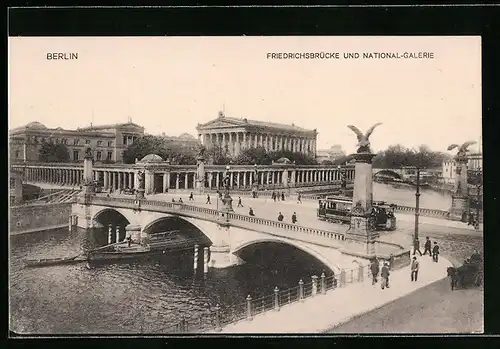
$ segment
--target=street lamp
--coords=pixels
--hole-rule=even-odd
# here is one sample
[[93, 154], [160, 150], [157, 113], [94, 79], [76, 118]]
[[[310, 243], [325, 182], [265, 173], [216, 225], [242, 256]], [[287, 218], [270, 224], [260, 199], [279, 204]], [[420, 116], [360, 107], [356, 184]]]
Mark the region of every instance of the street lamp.
[[415, 195], [416, 199], [415, 210], [415, 219], [414, 240], [414, 246], [413, 255], [415, 255], [417, 250], [420, 251], [419, 248], [419, 235], [418, 237], [419, 230], [418, 232], [419, 226], [419, 209], [420, 187], [420, 167], [416, 165], [416, 191]]

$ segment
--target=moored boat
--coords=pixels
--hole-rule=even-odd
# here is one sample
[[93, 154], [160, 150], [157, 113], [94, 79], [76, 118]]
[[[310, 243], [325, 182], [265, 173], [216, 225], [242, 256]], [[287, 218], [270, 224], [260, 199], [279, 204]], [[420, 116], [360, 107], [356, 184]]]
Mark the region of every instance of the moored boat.
[[80, 255], [76, 255], [78, 256], [66, 257], [62, 258], [42, 259], [28, 259], [24, 260], [25, 266], [30, 267], [46, 266], [62, 264], [68, 264], [73, 263], [71, 262], [78, 263], [86, 260], [81, 258], [77, 259], [77, 258], [82, 256]]

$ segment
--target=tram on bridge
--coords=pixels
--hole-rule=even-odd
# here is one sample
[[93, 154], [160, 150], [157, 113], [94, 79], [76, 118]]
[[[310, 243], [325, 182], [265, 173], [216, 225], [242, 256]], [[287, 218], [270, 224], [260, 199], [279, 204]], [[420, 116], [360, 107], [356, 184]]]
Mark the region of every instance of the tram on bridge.
[[[317, 215], [320, 220], [326, 221], [334, 223], [349, 224], [351, 219], [352, 198], [341, 196], [337, 196], [335, 197], [328, 197], [324, 199], [320, 199], [318, 203], [319, 205], [317, 212]], [[388, 204], [383, 201], [373, 201], [371, 214], [372, 220], [376, 230], [392, 231], [396, 229], [396, 219], [394, 213], [396, 206], [395, 204]]]

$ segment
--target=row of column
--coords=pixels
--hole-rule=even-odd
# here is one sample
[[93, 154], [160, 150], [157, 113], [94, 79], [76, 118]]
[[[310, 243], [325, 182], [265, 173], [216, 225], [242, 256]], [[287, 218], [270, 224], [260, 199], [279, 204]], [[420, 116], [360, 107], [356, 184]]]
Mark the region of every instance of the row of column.
[[301, 137], [292, 136], [261, 133], [229, 132], [230, 133], [213, 133], [200, 135], [202, 144], [207, 147], [218, 145], [223, 148], [227, 146], [231, 155], [237, 155], [244, 149], [260, 146], [265, 148], [268, 151], [279, 151], [283, 150], [303, 153], [304, 154], [315, 154], [316, 142], [315, 138]]
[[52, 183], [62, 185], [71, 185], [73, 186], [80, 185], [83, 179], [83, 169], [73, 169], [51, 168], [28, 168], [28, 167], [24, 169], [24, 180], [30, 182], [41, 182]]
[[[306, 183], [315, 184], [341, 180], [341, 173], [336, 169], [328, 169], [323, 170], [272, 170], [250, 171], [232, 171], [229, 177], [231, 188], [248, 188], [256, 184], [264, 187], [268, 186], [285, 185], [295, 183], [301, 184]], [[207, 181], [206, 185], [209, 189], [222, 187], [224, 172], [216, 171], [218, 172], [209, 171], [207, 174]], [[352, 180], [354, 177], [354, 170], [348, 170], [345, 172], [346, 180]]]
[[[315, 184], [341, 180], [341, 175], [338, 169], [297, 169], [291, 170], [287, 169], [273, 170], [258, 169], [245, 171], [231, 170], [230, 175], [230, 187], [235, 188], [248, 188], [256, 184], [263, 186], [287, 185], [295, 183], [300, 184]], [[83, 169], [32, 168], [25, 168], [25, 180], [32, 182], [44, 182], [65, 185], [80, 185], [83, 177]], [[170, 189], [196, 189], [197, 172], [156, 172], [147, 171], [146, 176], [146, 186], [152, 192], [161, 190], [154, 190], [156, 181], [155, 175], [162, 176], [162, 191], [166, 192]], [[93, 178], [106, 190], [113, 190], [138, 188], [137, 174], [133, 171], [113, 170], [93, 170]], [[206, 171], [205, 176], [205, 186], [211, 189], [222, 187], [224, 171]], [[354, 169], [346, 169], [345, 174], [346, 180], [352, 180], [354, 176]]]
[[104, 190], [118, 190], [128, 188], [130, 189], [137, 188], [135, 172], [111, 171], [106, 171], [94, 170], [93, 172], [94, 180], [102, 186]]

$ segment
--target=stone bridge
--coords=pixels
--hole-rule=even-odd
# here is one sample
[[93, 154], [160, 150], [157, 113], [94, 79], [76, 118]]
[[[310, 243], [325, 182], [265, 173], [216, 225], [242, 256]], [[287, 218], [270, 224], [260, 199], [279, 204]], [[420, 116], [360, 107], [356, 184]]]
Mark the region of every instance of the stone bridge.
[[[344, 234], [307, 227], [234, 213], [226, 213], [210, 208], [193, 206], [184, 204], [150, 200], [139, 200], [124, 198], [94, 196], [86, 199], [80, 198], [73, 206], [72, 213], [79, 227], [84, 228], [103, 227], [99, 217], [105, 212], [110, 211], [118, 214], [123, 217], [123, 221], [134, 240], [141, 240], [147, 237], [154, 225], [160, 222], [165, 223], [174, 218], [186, 222], [211, 241], [210, 252], [212, 266], [222, 268], [241, 263], [238, 253], [247, 247], [263, 242], [271, 242], [290, 245], [313, 256], [337, 274], [342, 269], [352, 269], [353, 263], [368, 264], [366, 260], [354, 253], [350, 253], [345, 243], [345, 238]], [[396, 253], [400, 252], [404, 249], [398, 247]], [[126, 235], [122, 234], [121, 239]]]

